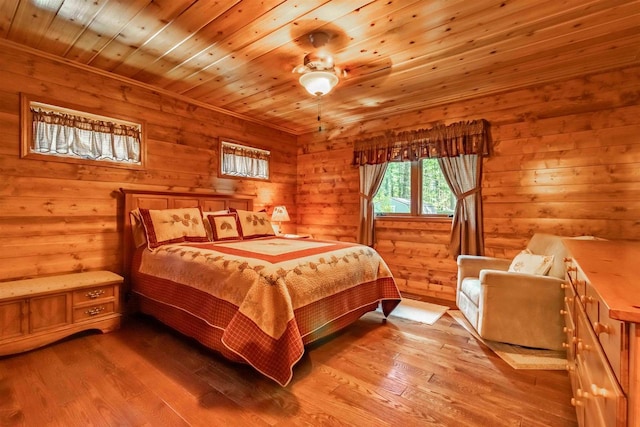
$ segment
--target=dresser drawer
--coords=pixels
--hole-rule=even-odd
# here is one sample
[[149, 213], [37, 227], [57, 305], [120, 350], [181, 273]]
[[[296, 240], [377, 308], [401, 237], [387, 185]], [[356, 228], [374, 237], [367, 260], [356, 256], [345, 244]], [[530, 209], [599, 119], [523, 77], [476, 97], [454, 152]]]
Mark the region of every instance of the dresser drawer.
[[572, 284], [568, 280], [560, 286], [564, 292], [564, 300], [566, 308], [571, 312], [569, 314], [571, 318], [575, 317], [575, 310], [576, 298], [577, 298], [575, 290]]
[[90, 318], [98, 317], [113, 313], [114, 313], [115, 309], [115, 303], [112, 301], [103, 302], [79, 307], [74, 307], [73, 314], [73, 318], [74, 322], [76, 322]]
[[567, 359], [572, 362], [575, 358], [576, 328], [574, 321], [574, 316], [572, 315], [574, 308], [572, 299], [567, 300], [565, 296], [564, 310], [563, 310], [565, 326], [563, 327], [563, 331], [566, 337], [562, 345], [567, 351]]
[[[579, 294], [579, 299], [591, 323], [592, 324], [598, 321], [598, 314], [599, 299], [595, 291], [586, 278], [582, 278], [580, 283], [584, 283], [583, 290], [577, 294]], [[581, 269], [577, 272], [581, 275]]]
[[582, 390], [589, 394], [588, 400], [596, 404], [601, 417], [605, 423], [601, 425], [612, 426], [624, 425], [619, 420], [626, 420], [626, 399], [606, 359], [605, 355], [584, 314], [579, 312], [577, 322], [578, 342], [576, 351], [577, 369], [581, 378]]
[[110, 298], [115, 295], [114, 286], [112, 285], [104, 285], [100, 286], [73, 291], [73, 303], [74, 305], [90, 301], [94, 301], [105, 298]]
[[595, 398], [589, 390], [589, 386], [586, 382], [587, 375], [584, 362], [579, 355], [576, 360], [577, 368], [576, 382], [577, 387], [574, 391], [574, 397], [571, 402], [576, 408], [576, 412], [578, 423], [581, 427], [602, 427], [607, 426], [603, 418], [601, 410]]
[[598, 322], [592, 322], [592, 326], [613, 371], [618, 381], [622, 386], [623, 390], [628, 389], [629, 384], [626, 384], [628, 377], [622, 374], [628, 372], [628, 360], [621, 355], [628, 355], [629, 342], [627, 342], [628, 332], [624, 329], [629, 326], [623, 322], [610, 318], [607, 306], [600, 300], [598, 302], [599, 311]]

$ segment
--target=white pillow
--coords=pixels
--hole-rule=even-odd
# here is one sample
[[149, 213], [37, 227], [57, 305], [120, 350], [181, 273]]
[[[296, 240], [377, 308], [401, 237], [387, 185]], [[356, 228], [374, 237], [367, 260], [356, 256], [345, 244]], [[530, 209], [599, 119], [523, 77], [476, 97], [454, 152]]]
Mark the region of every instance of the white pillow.
[[549, 256], [532, 254], [529, 250], [524, 250], [514, 258], [510, 266], [508, 271], [527, 274], [540, 275], [547, 275], [550, 270], [554, 260], [554, 255]]

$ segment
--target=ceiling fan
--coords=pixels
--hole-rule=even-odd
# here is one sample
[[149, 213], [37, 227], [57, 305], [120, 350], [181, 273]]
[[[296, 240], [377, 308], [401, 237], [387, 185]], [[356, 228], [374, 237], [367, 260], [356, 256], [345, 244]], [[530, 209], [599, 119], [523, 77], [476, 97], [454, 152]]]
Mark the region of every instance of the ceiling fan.
[[293, 72], [300, 74], [299, 81], [302, 86], [312, 95], [320, 97], [330, 92], [336, 85], [339, 81], [339, 76], [346, 76], [346, 72], [335, 65], [333, 57], [330, 52], [326, 48], [333, 36], [329, 32], [318, 30], [307, 35], [309, 41], [314, 50], [304, 56], [303, 63], [294, 67]]

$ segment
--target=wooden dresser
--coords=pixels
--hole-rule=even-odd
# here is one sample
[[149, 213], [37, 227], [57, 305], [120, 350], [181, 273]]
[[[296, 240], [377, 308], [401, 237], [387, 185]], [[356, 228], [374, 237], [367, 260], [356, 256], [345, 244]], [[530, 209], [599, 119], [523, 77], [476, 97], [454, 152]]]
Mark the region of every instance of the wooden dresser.
[[565, 285], [565, 308], [561, 311], [565, 318], [567, 339], [566, 343], [568, 362], [567, 366], [573, 389], [572, 403], [576, 408], [579, 426], [623, 426], [640, 427], [640, 242], [566, 239], [564, 243], [569, 255], [566, 259], [568, 281]]
[[120, 287], [123, 281], [123, 277], [108, 271], [93, 271], [29, 279], [0, 282], [0, 356], [27, 351], [48, 344], [77, 332], [92, 329], [108, 332], [116, 329], [120, 326], [119, 299]]

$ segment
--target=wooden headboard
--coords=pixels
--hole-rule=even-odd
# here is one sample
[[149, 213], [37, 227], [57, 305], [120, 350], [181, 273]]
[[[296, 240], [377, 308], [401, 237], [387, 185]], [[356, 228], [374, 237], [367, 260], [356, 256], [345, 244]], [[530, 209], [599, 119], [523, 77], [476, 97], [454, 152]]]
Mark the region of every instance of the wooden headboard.
[[130, 278], [130, 272], [131, 260], [135, 250], [132, 231], [130, 212], [136, 208], [159, 209], [165, 209], [195, 207], [201, 207], [202, 211], [217, 211], [232, 208], [244, 210], [253, 210], [253, 200], [255, 196], [243, 195], [234, 195], [210, 193], [191, 193], [126, 189], [121, 188], [120, 192], [124, 195], [123, 222], [123, 262], [122, 271], [125, 279], [124, 288], [121, 292], [122, 295], [127, 296], [131, 287]]

